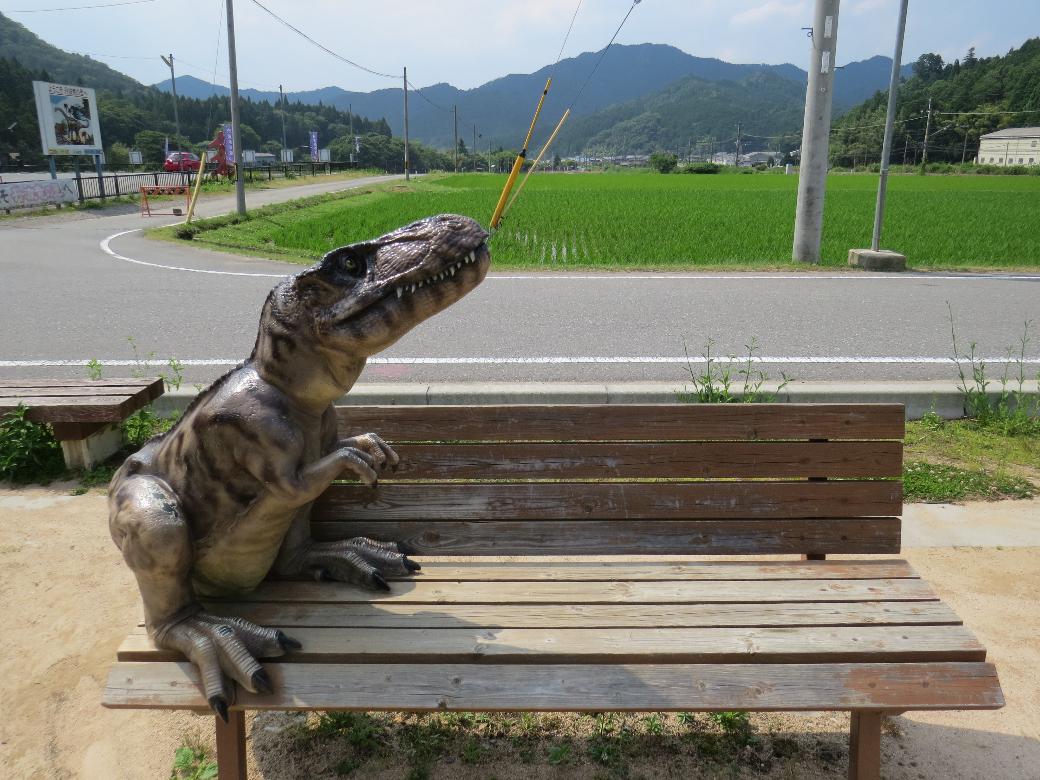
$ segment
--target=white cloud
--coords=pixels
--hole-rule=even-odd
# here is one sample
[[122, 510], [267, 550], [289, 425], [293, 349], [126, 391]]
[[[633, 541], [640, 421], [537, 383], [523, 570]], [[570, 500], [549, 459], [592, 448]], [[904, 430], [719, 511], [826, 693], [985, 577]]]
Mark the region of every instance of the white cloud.
[[766, 2], [758, 3], [754, 6], [733, 16], [730, 20], [732, 24], [740, 26], [745, 25], [754, 25], [769, 21], [775, 18], [793, 18], [807, 13], [809, 9], [806, 0], [766, 0]]

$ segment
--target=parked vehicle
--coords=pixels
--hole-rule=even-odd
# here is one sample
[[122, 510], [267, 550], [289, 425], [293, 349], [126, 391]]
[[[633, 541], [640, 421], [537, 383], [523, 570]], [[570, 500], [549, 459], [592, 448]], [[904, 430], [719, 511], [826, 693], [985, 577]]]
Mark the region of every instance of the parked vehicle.
[[200, 165], [200, 158], [196, 154], [188, 152], [172, 152], [167, 157], [163, 165], [164, 171], [197, 171]]

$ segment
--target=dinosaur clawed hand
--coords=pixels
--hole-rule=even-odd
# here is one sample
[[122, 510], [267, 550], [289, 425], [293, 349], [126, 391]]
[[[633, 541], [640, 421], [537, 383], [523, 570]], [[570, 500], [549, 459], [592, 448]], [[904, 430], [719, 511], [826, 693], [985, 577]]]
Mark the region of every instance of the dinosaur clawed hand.
[[271, 693], [272, 687], [271, 678], [256, 659], [281, 656], [288, 650], [300, 649], [302, 645], [279, 630], [259, 626], [242, 618], [217, 616], [204, 612], [199, 612], [192, 616], [156, 631], [155, 640], [158, 646], [180, 651], [198, 667], [205, 695], [214, 712], [227, 722], [229, 701], [225, 687], [224, 674], [254, 693]]
[[390, 587], [384, 576], [384, 572], [396, 575], [408, 575], [420, 570], [420, 565], [401, 552], [398, 544], [391, 542], [381, 542], [362, 537], [347, 540], [322, 543], [313, 543], [304, 556], [303, 565], [319, 580], [332, 580], [350, 583], [373, 589], [389, 591]]

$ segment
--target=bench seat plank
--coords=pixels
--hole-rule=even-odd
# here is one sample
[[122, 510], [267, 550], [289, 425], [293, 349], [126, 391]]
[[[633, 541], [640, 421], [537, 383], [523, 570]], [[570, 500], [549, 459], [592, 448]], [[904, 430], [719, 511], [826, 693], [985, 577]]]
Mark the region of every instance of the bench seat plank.
[[38, 423], [97, 423], [120, 422], [164, 393], [164, 381], [160, 378], [148, 379], [68, 380], [8, 380], [0, 383], [0, 413], [23, 404], [29, 408], [28, 419]]
[[333, 604], [257, 602], [209, 602], [206, 607], [215, 614], [243, 617], [259, 624], [284, 626], [290, 634], [295, 627], [417, 628], [462, 628], [476, 626], [491, 628], [540, 628], [733, 627], [743, 626], [776, 627], [805, 625], [826, 626], [897, 625], [960, 625], [962, 620], [944, 603], [937, 601], [909, 601], [905, 602], [786, 602], [770, 604], [554, 604], [522, 605], [439, 604], [434, 608], [424, 604]]
[[[480, 581], [557, 581], [572, 580], [609, 581], [742, 580], [837, 579], [877, 579], [920, 578], [906, 560], [798, 561], [668, 561], [585, 560], [547, 561], [447, 561], [434, 558], [416, 558], [422, 566], [421, 580]], [[410, 575], [387, 575], [388, 580], [411, 580], [417, 578]]]
[[900, 514], [902, 507], [902, 484], [897, 481], [850, 481], [814, 482], [729, 481], [680, 483], [565, 483], [550, 482], [510, 484], [404, 483], [383, 483], [376, 487], [344, 483], [331, 484], [315, 505], [312, 517], [318, 521], [349, 517], [353, 520], [514, 520], [627, 519], [813, 518], [883, 516]]
[[[304, 647], [283, 658], [290, 663], [550, 663], [558, 664], [763, 663], [889, 662], [900, 663], [919, 661], [984, 661], [987, 653], [971, 632], [963, 626], [905, 626], [813, 627], [733, 628], [543, 629], [539, 628], [497, 629], [474, 627], [459, 629], [418, 629], [298, 628], [292, 634]], [[142, 628], [128, 636], [116, 654], [119, 661], [171, 661], [183, 659], [180, 652], [156, 648]]]
[[642, 441], [806, 439], [902, 439], [905, 431], [904, 412], [902, 404], [782, 404], [539, 405], [483, 406], [337, 406], [340, 432], [344, 437], [374, 430], [389, 442], [454, 441], [582, 440], [587, 441], [631, 440]]
[[893, 477], [901, 476], [902, 446], [897, 441], [841, 441], [837, 442], [777, 442], [531, 443], [405, 444], [394, 447], [402, 460], [394, 479], [608, 479], [716, 478]]
[[711, 555], [837, 553], [866, 554], [894, 554], [900, 551], [901, 525], [899, 517], [875, 517], [868, 520], [844, 518], [778, 519], [591, 521], [586, 520], [474, 521], [325, 521], [311, 524], [316, 540], [333, 540], [364, 536], [401, 543], [417, 555], [641, 555], [654, 553]]
[[653, 581], [614, 582], [548, 581], [528, 582], [520, 586], [512, 582], [454, 582], [417, 580], [394, 582], [391, 592], [372, 592], [344, 583], [300, 581], [268, 581], [237, 599], [243, 601], [368, 603], [463, 604], [519, 604], [704, 603], [739, 602], [748, 603], [793, 602], [917, 601], [938, 599], [930, 586], [921, 579], [744, 581], [661, 582]]
[[[254, 710], [555, 711], [701, 711], [741, 709], [754, 711], [998, 709], [1004, 702], [993, 664], [976, 662], [941, 662], [897, 664], [820, 664], [809, 667], [789, 664], [659, 665], [641, 666], [603, 665], [267, 664], [275, 692], [264, 696], [239, 689], [233, 708]], [[207, 709], [196, 668], [185, 662], [118, 662], [112, 666], [103, 695], [104, 707]]]

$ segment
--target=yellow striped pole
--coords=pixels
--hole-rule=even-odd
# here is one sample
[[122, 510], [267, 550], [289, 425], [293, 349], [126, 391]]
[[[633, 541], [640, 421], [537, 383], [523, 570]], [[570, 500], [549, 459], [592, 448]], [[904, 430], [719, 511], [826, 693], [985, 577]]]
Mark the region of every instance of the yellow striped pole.
[[547, 81], [539, 100], [522, 148], [515, 161], [499, 199], [493, 214], [490, 225], [492, 229], [497, 228], [506, 205], [509, 194], [521, 170], [526, 157], [527, 149], [552, 81], [551, 76]]
[[545, 154], [555, 139], [556, 136], [569, 116], [570, 111], [569, 107], [564, 113], [559, 122], [541, 150], [508, 203], [501, 216], [504, 217], [512, 207], [522, 191], [529, 177], [537, 168]]

